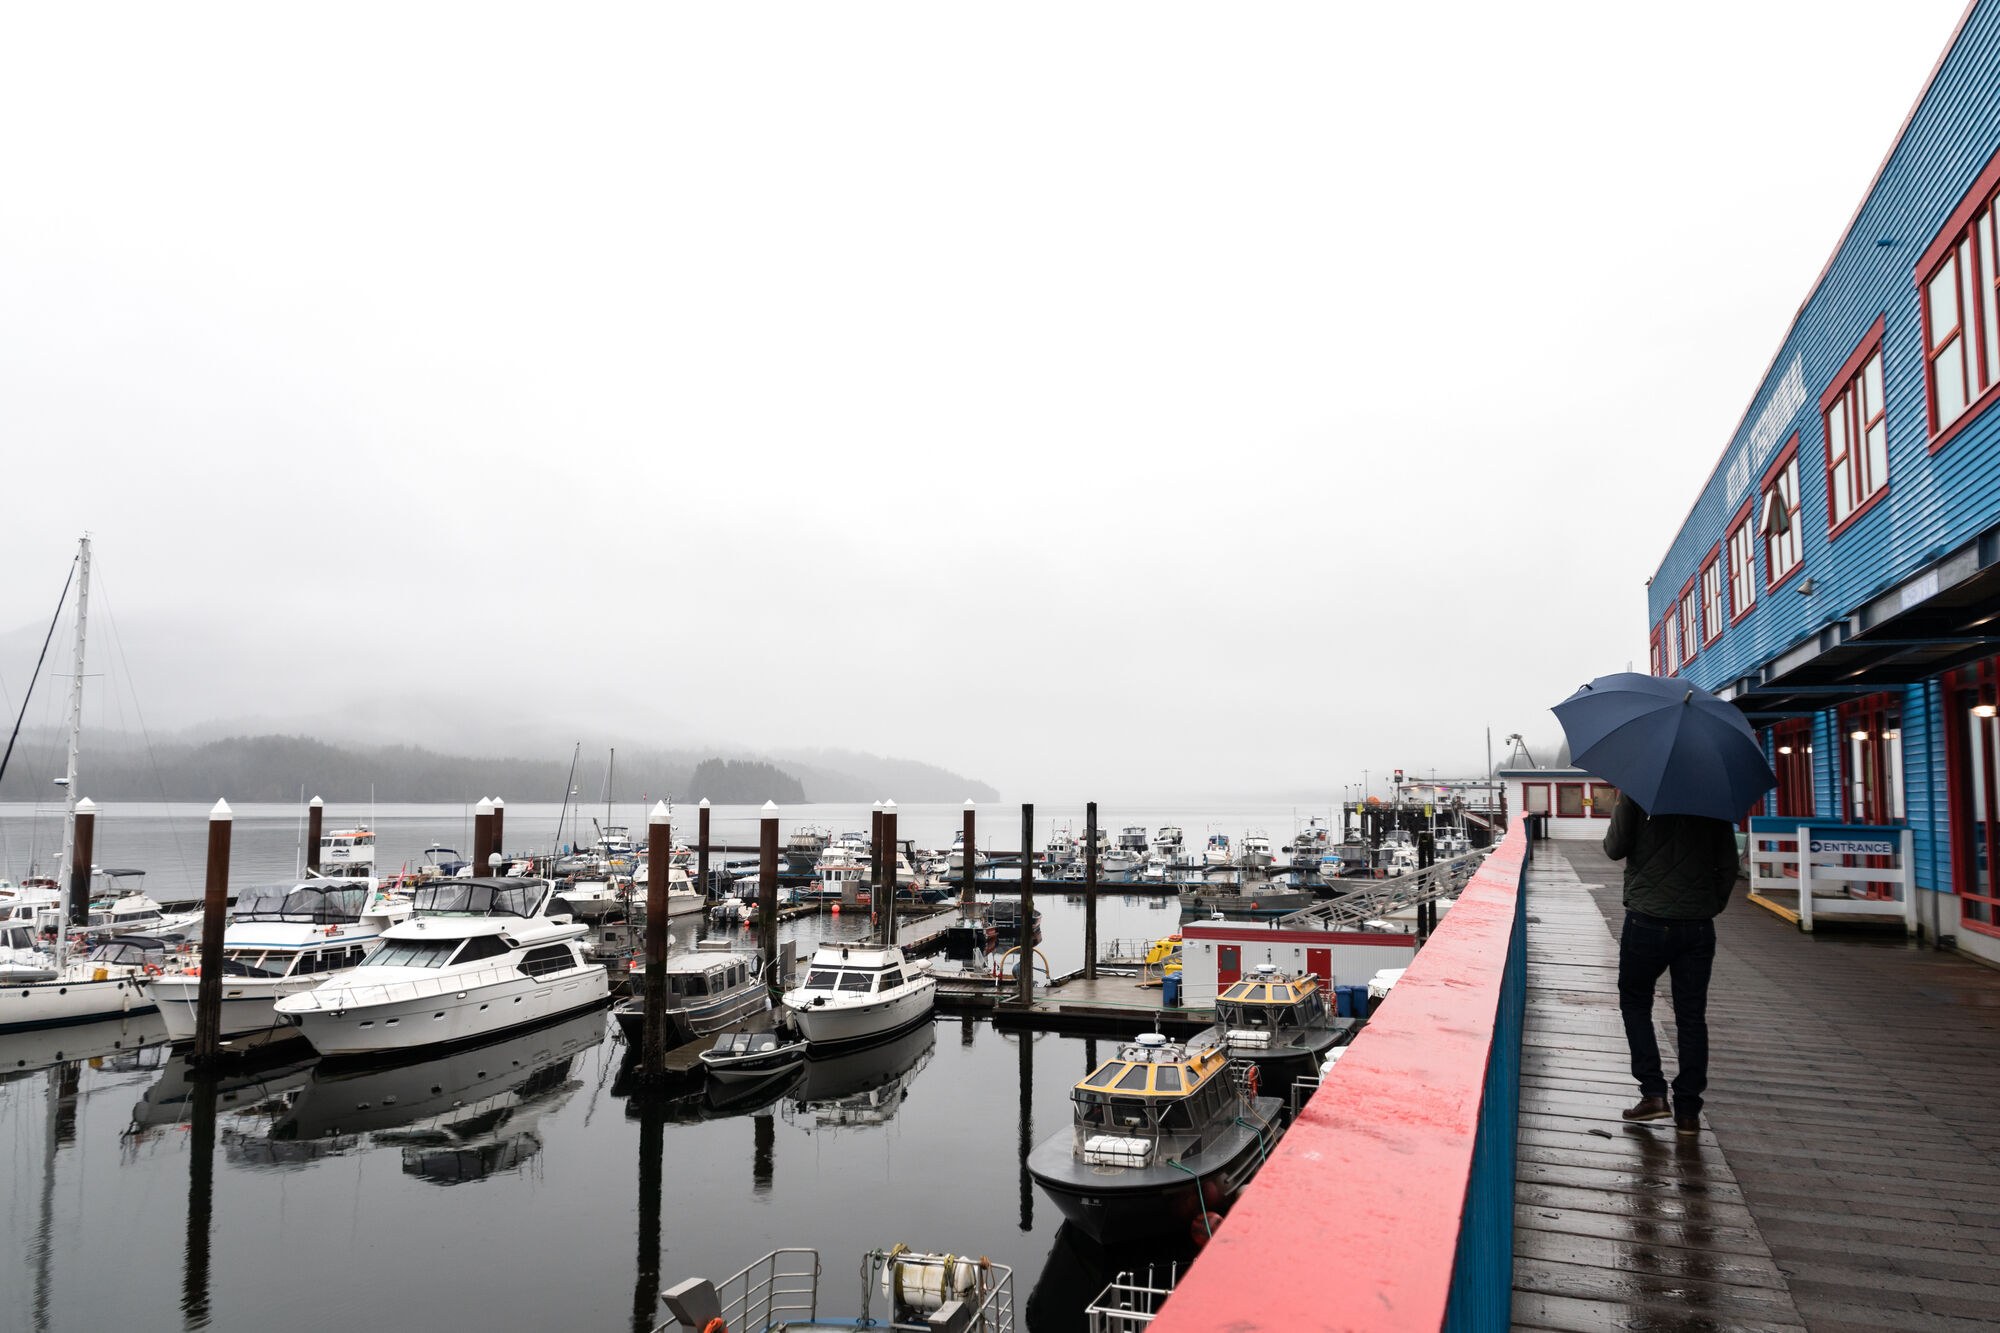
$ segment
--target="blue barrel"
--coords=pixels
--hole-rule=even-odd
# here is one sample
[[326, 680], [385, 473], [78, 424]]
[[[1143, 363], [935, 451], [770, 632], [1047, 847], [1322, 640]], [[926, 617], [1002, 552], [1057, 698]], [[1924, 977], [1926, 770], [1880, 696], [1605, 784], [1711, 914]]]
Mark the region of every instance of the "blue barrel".
[[1349, 1003], [1349, 1014], [1356, 1019], [1368, 1018], [1370, 1001], [1368, 986], [1363, 983], [1345, 987], [1352, 994]]
[[1336, 1016], [1343, 1017], [1352, 1017], [1351, 987], [1344, 984], [1334, 986], [1334, 992]]
[[1177, 973], [1171, 973], [1164, 976], [1162, 982], [1162, 997], [1164, 1006], [1170, 1008], [1180, 1006], [1182, 976]]

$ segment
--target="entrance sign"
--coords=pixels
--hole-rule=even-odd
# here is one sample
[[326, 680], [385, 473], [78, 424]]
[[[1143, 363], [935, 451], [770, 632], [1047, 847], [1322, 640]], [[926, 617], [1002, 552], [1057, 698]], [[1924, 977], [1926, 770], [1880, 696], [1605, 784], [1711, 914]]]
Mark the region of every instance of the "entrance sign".
[[1816, 917], [1902, 917], [1907, 935], [1917, 933], [1916, 892], [1912, 833], [1903, 826], [1858, 825], [1784, 817], [1753, 817], [1748, 838], [1750, 900], [1811, 931]]

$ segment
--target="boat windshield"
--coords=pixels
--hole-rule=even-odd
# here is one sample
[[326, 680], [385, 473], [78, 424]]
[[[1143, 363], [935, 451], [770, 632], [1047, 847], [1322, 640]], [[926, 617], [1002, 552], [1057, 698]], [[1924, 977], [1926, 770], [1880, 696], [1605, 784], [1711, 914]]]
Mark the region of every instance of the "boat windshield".
[[412, 910], [417, 914], [506, 915], [526, 917], [534, 914], [545, 892], [541, 883], [522, 880], [468, 880], [421, 886], [413, 893]]
[[234, 921], [276, 920], [322, 924], [352, 923], [359, 920], [371, 892], [366, 885], [279, 885], [248, 888], [239, 893], [233, 912]]
[[368, 954], [364, 961], [365, 965], [373, 967], [439, 968], [444, 966], [464, 940], [384, 940], [380, 946]]
[[297, 955], [293, 950], [269, 951], [258, 949], [226, 950], [223, 961], [223, 975], [228, 976], [241, 976], [274, 978], [286, 975]]

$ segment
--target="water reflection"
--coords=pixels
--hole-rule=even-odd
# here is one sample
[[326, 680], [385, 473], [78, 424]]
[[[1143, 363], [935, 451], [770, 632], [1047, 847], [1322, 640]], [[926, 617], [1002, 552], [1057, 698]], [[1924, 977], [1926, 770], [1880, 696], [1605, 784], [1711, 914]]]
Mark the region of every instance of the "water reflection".
[[935, 1026], [927, 1022], [888, 1042], [835, 1056], [808, 1059], [794, 1087], [788, 1092], [782, 1112], [786, 1121], [811, 1133], [815, 1130], [881, 1126], [891, 1121], [908, 1096], [910, 1087], [932, 1055], [936, 1043]]
[[1163, 1245], [1141, 1248], [1102, 1246], [1080, 1229], [1065, 1221], [1059, 1228], [1026, 1301], [1026, 1326], [1038, 1333], [1079, 1333], [1088, 1327], [1087, 1308], [1119, 1273], [1130, 1273], [1151, 1285], [1168, 1287], [1194, 1257], [1193, 1244]]
[[1023, 1031], [1017, 1034], [1019, 1066], [1019, 1105], [1017, 1118], [1019, 1170], [1019, 1230], [1029, 1233], [1033, 1228], [1034, 1185], [1028, 1166], [1028, 1157], [1035, 1143], [1033, 1124], [1033, 1033]]
[[0, 1035], [0, 1084], [64, 1062], [90, 1061], [94, 1067], [139, 1067], [136, 1052], [151, 1051], [150, 1060], [165, 1060], [166, 1032], [156, 1013], [83, 1024]]
[[190, 1178], [186, 1221], [182, 1281], [182, 1307], [185, 1328], [196, 1330], [208, 1327], [210, 1311], [210, 1247], [212, 1235], [213, 1187], [217, 1092], [214, 1080], [197, 1076], [192, 1082], [186, 1103], [189, 1109]]

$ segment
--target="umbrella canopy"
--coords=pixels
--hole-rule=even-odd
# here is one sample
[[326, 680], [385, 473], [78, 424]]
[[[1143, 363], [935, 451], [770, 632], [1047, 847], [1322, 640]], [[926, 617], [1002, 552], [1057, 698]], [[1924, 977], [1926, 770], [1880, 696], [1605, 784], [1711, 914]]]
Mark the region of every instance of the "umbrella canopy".
[[1617, 786], [1652, 814], [1692, 814], [1737, 822], [1777, 781], [1759, 740], [1739, 709], [1709, 692], [1677, 679], [1626, 672], [1607, 675], [1590, 682], [1552, 709], [1569, 739], [1573, 763]]

